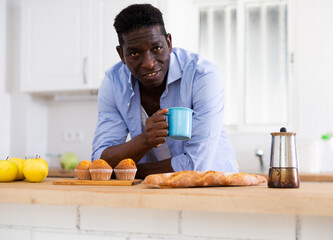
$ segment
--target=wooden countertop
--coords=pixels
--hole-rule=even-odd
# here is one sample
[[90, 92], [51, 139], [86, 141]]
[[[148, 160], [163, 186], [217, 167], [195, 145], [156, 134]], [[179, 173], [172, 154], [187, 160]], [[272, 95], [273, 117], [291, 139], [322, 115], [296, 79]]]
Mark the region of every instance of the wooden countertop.
[[53, 177], [70, 178], [74, 178], [76, 176], [74, 170], [67, 170], [60, 168], [49, 168], [48, 175], [48, 177]]
[[131, 186], [84, 186], [62, 185], [52, 185], [53, 178], [47, 178], [41, 183], [31, 183], [24, 181], [17, 181], [9, 183], [0, 183], [0, 203], [33, 204], [65, 205], [84, 206], [94, 206], [128, 208], [171, 209], [178, 210], [208, 211], [229, 212], [260, 213], [278, 214], [311, 215], [333, 216], [333, 183], [301, 182], [299, 189], [276, 189], [268, 188], [266, 184], [249, 187], [216, 187], [173, 189], [152, 189], [148, 188], [142, 184]]
[[[303, 181], [325, 182], [333, 182], [333, 173], [323, 173], [319, 174], [305, 173], [300, 173], [300, 180]], [[48, 177], [52, 177], [69, 178], [73, 178], [75, 177], [75, 173], [74, 170], [66, 170], [59, 168], [50, 168], [49, 170]], [[257, 173], [264, 176], [267, 178], [267, 174]]]
[[[300, 173], [299, 178], [300, 176], [300, 181], [307, 182], [333, 182], [333, 173], [322, 173], [318, 174], [308, 173]], [[268, 175], [266, 174], [260, 174], [260, 173], [258, 174], [265, 176], [268, 180]]]

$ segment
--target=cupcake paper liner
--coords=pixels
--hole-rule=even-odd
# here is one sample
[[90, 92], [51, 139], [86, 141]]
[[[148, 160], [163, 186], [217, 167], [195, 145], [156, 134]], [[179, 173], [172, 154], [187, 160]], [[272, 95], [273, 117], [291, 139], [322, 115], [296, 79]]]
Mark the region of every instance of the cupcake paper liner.
[[78, 179], [81, 180], [91, 180], [91, 175], [89, 171], [90, 170], [76, 169], [75, 168], [75, 173]]
[[105, 181], [110, 180], [112, 173], [113, 170], [111, 169], [89, 169], [91, 176], [92, 180], [103, 181]]
[[135, 178], [135, 174], [136, 176], [137, 169], [114, 169], [116, 177], [119, 180], [134, 180]]

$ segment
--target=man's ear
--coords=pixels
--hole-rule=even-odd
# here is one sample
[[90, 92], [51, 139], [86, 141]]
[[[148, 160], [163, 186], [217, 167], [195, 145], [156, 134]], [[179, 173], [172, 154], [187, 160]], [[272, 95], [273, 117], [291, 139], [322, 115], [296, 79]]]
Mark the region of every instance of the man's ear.
[[172, 51], [172, 40], [171, 35], [169, 32], [167, 35], [166, 41], [167, 39], [167, 43], [169, 50], [170, 54]]
[[121, 46], [117, 46], [116, 49], [120, 58], [121, 58], [121, 60], [126, 66], [126, 63], [124, 57], [123, 50]]

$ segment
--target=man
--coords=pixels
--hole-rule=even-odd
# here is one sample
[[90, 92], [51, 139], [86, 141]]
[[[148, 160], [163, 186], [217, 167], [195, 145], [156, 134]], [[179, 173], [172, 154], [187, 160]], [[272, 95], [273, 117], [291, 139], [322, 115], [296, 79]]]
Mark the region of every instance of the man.
[[[234, 153], [231, 145], [223, 128], [224, 93], [222, 75], [216, 67], [196, 54], [177, 48], [172, 48], [171, 35], [166, 33], [161, 12], [150, 4], [136, 4], [123, 9], [115, 19], [114, 26], [118, 35], [119, 45], [116, 49], [122, 61], [106, 71], [106, 75], [101, 85], [98, 96], [98, 121], [93, 144], [92, 160], [102, 158], [114, 168], [122, 159], [131, 158], [137, 163], [137, 178], [143, 178], [149, 174], [188, 170], [237, 172]], [[170, 107], [187, 107], [193, 109], [192, 138], [186, 141], [176, 141], [168, 139], [168, 126], [165, 115]], [[129, 132], [131, 140], [125, 142]]]

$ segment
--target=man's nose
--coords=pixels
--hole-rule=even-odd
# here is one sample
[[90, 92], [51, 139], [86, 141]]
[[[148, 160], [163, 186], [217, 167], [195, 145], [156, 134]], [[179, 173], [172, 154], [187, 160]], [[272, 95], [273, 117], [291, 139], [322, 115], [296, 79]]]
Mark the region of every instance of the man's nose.
[[156, 60], [154, 56], [155, 55], [150, 52], [146, 52], [144, 55], [143, 61], [142, 62], [142, 66], [147, 69], [153, 69], [154, 66], [156, 62]]

